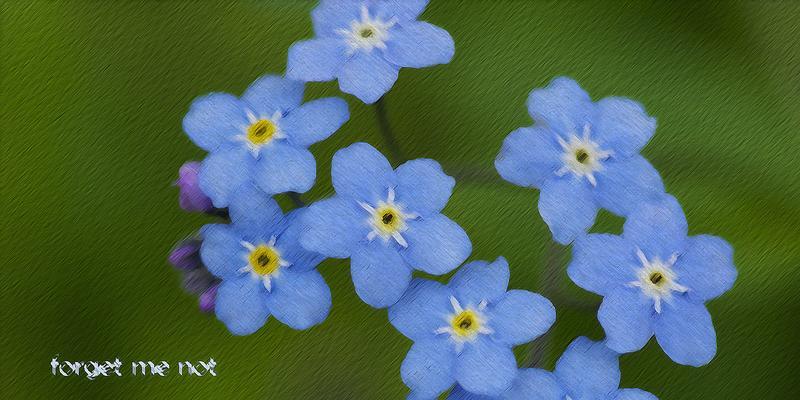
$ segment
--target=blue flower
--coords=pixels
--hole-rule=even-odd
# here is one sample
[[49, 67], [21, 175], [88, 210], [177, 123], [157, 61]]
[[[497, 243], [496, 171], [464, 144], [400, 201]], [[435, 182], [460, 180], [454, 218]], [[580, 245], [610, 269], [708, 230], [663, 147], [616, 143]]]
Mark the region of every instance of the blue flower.
[[294, 329], [305, 329], [320, 323], [327, 317], [331, 304], [331, 291], [315, 267], [323, 260], [322, 256], [304, 250], [299, 243], [300, 226], [299, 219], [307, 209], [297, 209], [284, 216], [277, 203], [251, 184], [240, 187], [232, 197], [230, 207], [232, 225], [211, 224], [202, 229], [203, 240], [201, 257], [208, 270], [223, 280], [216, 292], [215, 313], [234, 335], [248, 335], [262, 327], [271, 315]]
[[384, 156], [368, 144], [357, 143], [336, 152], [332, 162], [332, 180], [336, 193], [334, 197], [312, 204], [303, 218], [306, 229], [300, 240], [306, 248], [329, 257], [351, 258], [351, 272], [356, 291], [363, 301], [377, 308], [386, 307], [395, 303], [405, 291], [411, 280], [412, 270], [417, 269], [436, 275], [447, 273], [462, 263], [471, 252], [470, 240], [460, 226], [440, 213], [450, 196], [455, 183], [454, 179], [444, 173], [438, 163], [427, 158], [409, 161], [394, 170]]
[[661, 347], [673, 361], [685, 365], [700, 366], [708, 363], [716, 354], [716, 337], [711, 318], [703, 302], [719, 296], [732, 287], [737, 275], [733, 262], [732, 246], [720, 238], [706, 235], [687, 237], [687, 223], [681, 207], [673, 197], [665, 195], [662, 200], [645, 205], [631, 214], [625, 222], [623, 235], [591, 234], [576, 240], [573, 251], [573, 259], [568, 268], [568, 274], [577, 285], [605, 297], [598, 312], [598, 318], [607, 335], [607, 346], [620, 353], [636, 351], [642, 348], [654, 334]]
[[583, 400], [657, 400], [656, 396], [639, 389], [618, 389], [620, 378], [618, 355], [599, 342], [593, 342], [584, 337], [579, 337], [572, 342], [559, 360], [553, 373], [538, 369], [521, 369], [518, 374], [511, 388], [498, 397], [489, 397], [472, 394], [457, 386], [450, 395], [447, 400], [562, 400], [566, 399]]
[[287, 68], [287, 77], [304, 81], [327, 81], [338, 79], [341, 91], [355, 95], [365, 103], [373, 103], [391, 89], [397, 79], [400, 67], [420, 68], [449, 62], [454, 54], [453, 40], [445, 30], [417, 19], [427, 5], [428, 0], [322, 0], [312, 13], [312, 17], [316, 38], [295, 43], [289, 50]]
[[230, 201], [232, 194], [243, 184], [252, 182], [269, 195], [288, 191], [304, 192], [312, 187], [315, 179], [316, 165], [314, 157], [308, 150], [309, 146], [328, 137], [350, 118], [345, 100], [334, 98], [323, 98], [301, 105], [304, 88], [303, 83], [274, 76], [264, 76], [253, 83], [240, 98], [224, 93], [212, 93], [194, 101], [183, 121], [183, 128], [193, 142], [210, 153], [203, 162], [199, 174], [199, 186], [216, 207], [226, 207]]
[[569, 243], [593, 225], [598, 208], [602, 207], [618, 215], [626, 215], [638, 205], [662, 194], [664, 190], [659, 174], [638, 152], [648, 142], [656, 127], [655, 119], [647, 115], [640, 104], [629, 99], [612, 97], [593, 103], [586, 92], [573, 80], [562, 77], [553, 80], [547, 88], [533, 90], [528, 100], [528, 109], [536, 124], [513, 132], [506, 138], [495, 163], [496, 168], [502, 177], [513, 184], [540, 189], [539, 212], [550, 228], [555, 240], [563, 244]]
[[456, 383], [470, 392], [482, 395], [498, 396], [510, 387], [517, 374], [517, 367], [512, 348], [532, 340], [546, 332], [555, 321], [555, 309], [545, 297], [523, 290], [508, 290], [509, 270], [506, 260], [501, 257], [492, 263], [480, 261], [467, 264], [458, 271], [446, 286], [433, 281], [415, 279], [408, 291], [389, 311], [390, 322], [403, 334], [415, 342], [401, 365], [401, 378], [417, 398], [434, 398]]

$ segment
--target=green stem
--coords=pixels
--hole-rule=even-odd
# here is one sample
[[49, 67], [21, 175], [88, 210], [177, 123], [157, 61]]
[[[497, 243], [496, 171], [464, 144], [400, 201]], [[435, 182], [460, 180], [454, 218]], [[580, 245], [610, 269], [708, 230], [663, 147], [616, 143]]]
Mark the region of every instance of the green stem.
[[375, 104], [376, 115], [380, 132], [383, 137], [385, 144], [389, 151], [392, 161], [395, 165], [406, 160], [406, 158], [396, 141], [394, 134], [389, 121], [386, 106], [385, 97], [381, 97]]

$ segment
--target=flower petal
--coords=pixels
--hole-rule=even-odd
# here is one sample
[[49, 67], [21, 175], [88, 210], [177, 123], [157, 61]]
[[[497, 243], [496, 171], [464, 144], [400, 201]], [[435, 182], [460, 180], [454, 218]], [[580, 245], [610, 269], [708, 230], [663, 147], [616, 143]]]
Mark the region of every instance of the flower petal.
[[594, 192], [599, 205], [618, 215], [628, 215], [642, 204], [649, 202], [664, 194], [664, 187], [660, 175], [648, 161], [639, 155], [635, 155], [628, 159], [620, 160], [610, 160], [604, 164], [604, 169], [596, 174], [597, 186]]
[[348, 59], [348, 48], [345, 42], [340, 38], [321, 38], [296, 42], [289, 48], [286, 73], [288, 78], [304, 82], [315, 81], [320, 82], [334, 80], [341, 68]]
[[291, 266], [286, 270], [280, 272], [274, 279], [271, 292], [266, 298], [270, 310], [276, 318], [293, 329], [303, 330], [318, 324], [325, 320], [331, 307], [331, 295], [330, 290], [320, 273], [315, 270], [304, 272], [291, 271]]
[[252, 184], [243, 184], [231, 197], [229, 211], [231, 220], [237, 228], [247, 231], [258, 231], [265, 235], [277, 234], [276, 229], [283, 218], [283, 213], [280, 207], [276, 201], [261, 190]]
[[350, 29], [351, 21], [360, 20], [360, 13], [363, 0], [322, 0], [316, 8], [312, 10], [311, 16], [315, 34], [320, 37], [326, 37], [341, 38], [337, 31], [339, 29]]
[[391, 32], [391, 36], [387, 44], [387, 48], [384, 54], [386, 60], [401, 67], [421, 68], [439, 64], [446, 64], [450, 62], [455, 52], [453, 39], [446, 30], [426, 22], [411, 22], [399, 26]]
[[331, 97], [316, 100], [306, 103], [289, 113], [285, 118], [280, 121], [280, 127], [287, 135], [290, 142], [300, 147], [307, 147], [315, 143], [326, 139], [342, 126], [350, 118], [347, 104], [343, 99]]
[[409, 246], [400, 252], [407, 262], [414, 268], [435, 275], [441, 275], [454, 269], [464, 262], [471, 252], [472, 246], [468, 236], [460, 226], [443, 215], [436, 215], [415, 220], [408, 221], [408, 230], [403, 235]]
[[385, 60], [375, 51], [369, 53], [361, 52], [356, 53], [351, 59], [347, 61], [341, 69], [339, 75], [339, 84], [340, 88], [343, 92], [351, 94], [357, 97], [363, 102], [367, 104], [371, 104], [375, 102], [391, 89], [398, 77], [399, 68]]
[[417, 341], [435, 337], [437, 329], [446, 325], [448, 317], [452, 312], [450, 301], [451, 291], [445, 286], [437, 282], [423, 279], [414, 279], [398, 302], [389, 308], [388, 315], [390, 323], [399, 331], [408, 338]]
[[656, 119], [648, 115], [641, 104], [630, 99], [617, 97], [602, 98], [596, 105], [597, 113], [595, 131], [601, 145], [612, 150], [617, 154], [628, 157], [635, 155], [643, 148], [654, 134], [656, 127]]
[[582, 180], [578, 180], [570, 177], [547, 180], [542, 187], [539, 199], [539, 213], [547, 224], [552, 232], [554, 240], [565, 245], [571, 242], [577, 237], [585, 232], [593, 225], [597, 212], [597, 207], [587, 183]]
[[520, 369], [516, 378], [510, 390], [503, 394], [503, 400], [563, 400], [566, 395], [552, 372], [539, 369], [527, 368], [529, 369]]
[[238, 276], [238, 271], [246, 262], [242, 259], [242, 255], [246, 252], [241, 243], [241, 238], [235, 229], [231, 225], [213, 224], [203, 226], [202, 233], [203, 239], [200, 250], [200, 255], [204, 265], [211, 273], [220, 278], [226, 279]]
[[394, 172], [388, 161], [378, 150], [366, 143], [356, 143], [336, 152], [332, 161], [332, 182], [337, 194], [353, 198], [373, 205], [382, 200], [386, 200], [389, 187], [394, 186], [395, 178]]
[[572, 260], [567, 269], [568, 275], [577, 285], [591, 292], [602, 295], [608, 295], [611, 291], [636, 279], [636, 270], [641, 267], [636, 257], [636, 247], [630, 242], [619, 236], [607, 234], [589, 234], [576, 239], [573, 246]]
[[304, 91], [304, 83], [274, 75], [266, 75], [259, 78], [248, 87], [241, 98], [251, 109], [257, 117], [264, 118], [271, 118], [275, 112], [285, 113], [290, 111], [299, 106], [302, 102]]
[[669, 195], [665, 195], [658, 201], [645, 204], [629, 215], [624, 225], [624, 238], [636, 244], [644, 253], [648, 259], [659, 257], [662, 261], [666, 261], [675, 253], [682, 253], [687, 242], [688, 224], [680, 205], [675, 198]]
[[254, 279], [248, 275], [230, 280], [224, 280], [220, 285], [217, 290], [214, 308], [217, 318], [224, 323], [233, 335], [249, 335], [260, 329], [266, 322], [270, 314], [266, 301], [266, 293], [260, 280]]
[[452, 193], [455, 181], [452, 177], [444, 173], [440, 164], [434, 160], [428, 159], [415, 159], [402, 164], [396, 169], [397, 181], [396, 195], [398, 203], [402, 204], [409, 210], [424, 216], [439, 213], [447, 203]]
[[598, 319], [605, 331], [607, 337], [605, 345], [619, 353], [626, 353], [640, 350], [649, 341], [653, 334], [651, 319], [655, 312], [653, 302], [645, 297], [639, 290], [633, 288], [619, 287], [607, 295], [603, 300], [598, 312]]
[[611, 400], [659, 400], [656, 396], [650, 393], [640, 389], [622, 389], [617, 392], [615, 397]]
[[243, 147], [228, 146], [208, 155], [202, 163], [198, 177], [201, 190], [211, 199], [215, 207], [222, 208], [227, 207], [234, 192], [244, 183], [250, 180], [255, 163], [254, 159], [248, 150]]
[[322, 255], [315, 252], [309, 251], [302, 247], [300, 240], [301, 235], [305, 233], [305, 226], [302, 221], [302, 216], [307, 212], [308, 208], [298, 208], [287, 214], [281, 224], [286, 226], [277, 238], [276, 246], [280, 252], [282, 258], [291, 263], [292, 270], [298, 272], [302, 272], [314, 269], [321, 262], [326, 258]]
[[191, 105], [183, 121], [183, 129], [194, 143], [203, 149], [210, 152], [229, 142], [232, 137], [242, 133], [242, 127], [248, 123], [244, 110], [244, 106], [235, 96], [224, 93], [212, 93], [196, 99]]
[[369, 230], [365, 222], [366, 216], [364, 211], [351, 199], [335, 196], [335, 197], [319, 201], [310, 205], [305, 213], [300, 217], [303, 228], [300, 238], [301, 245], [308, 250], [316, 252], [329, 257], [342, 258], [350, 257], [353, 246], [359, 241], [365, 239]]
[[594, 106], [588, 94], [572, 79], [565, 77], [559, 77], [552, 80], [547, 87], [532, 91], [528, 99], [528, 111], [536, 123], [545, 125], [561, 135], [580, 133], [585, 125], [590, 122], [594, 113]]
[[316, 175], [316, 162], [313, 156], [307, 149], [281, 142], [277, 142], [269, 145], [261, 150], [261, 157], [256, 164], [254, 180], [258, 186], [268, 194], [274, 194], [288, 192], [304, 193], [313, 186]]
[[527, 127], [517, 129], [506, 137], [495, 163], [495, 167], [502, 178], [518, 186], [541, 188], [547, 180], [555, 177], [557, 171], [563, 163], [561, 159], [561, 151], [556, 140], [556, 134], [547, 128], [537, 127]]
[[453, 389], [448, 395], [447, 400], [496, 400], [499, 398], [495, 397], [487, 396], [475, 394], [468, 392], [459, 385], [456, 385]]
[[621, 378], [618, 355], [600, 342], [594, 342], [585, 337], [578, 337], [571, 343], [557, 362], [554, 374], [564, 388], [568, 390], [573, 398], [596, 398], [600, 394], [611, 393], [617, 389]]
[[466, 344], [461, 354], [459, 354], [456, 363], [456, 378], [459, 385], [469, 392], [477, 394], [493, 396], [499, 395], [510, 387], [517, 373], [517, 366], [515, 357], [510, 348], [495, 342], [485, 337], [480, 336], [473, 342]]
[[654, 328], [657, 341], [667, 355], [676, 363], [698, 367], [708, 364], [715, 356], [717, 347], [716, 336], [711, 317], [704, 304], [694, 304], [681, 296], [676, 296], [669, 302], [665, 304], [662, 313], [658, 315], [654, 322]]
[[716, 236], [704, 235], [689, 237], [685, 252], [679, 257], [675, 265], [675, 272], [677, 273], [679, 282], [690, 289], [687, 294], [690, 300], [697, 302], [703, 302], [717, 297], [729, 290], [733, 285], [737, 277], [737, 271], [733, 262], [733, 248], [724, 240]]
[[396, 303], [407, 289], [411, 280], [411, 270], [399, 254], [395, 246], [390, 243], [384, 243], [381, 239], [377, 239], [360, 246], [355, 246], [351, 256], [351, 272], [356, 292], [364, 302], [376, 308], [384, 308]]
[[475, 261], [467, 264], [460, 268], [450, 280], [448, 286], [453, 291], [456, 298], [460, 301], [463, 306], [477, 306], [483, 301], [492, 304], [499, 300], [505, 296], [509, 281], [510, 273], [508, 264], [505, 258], [500, 257], [491, 264], [485, 261]]
[[384, 0], [375, 5], [377, 10], [376, 14], [388, 20], [396, 18], [401, 22], [411, 21], [417, 19], [427, 6], [429, 0]]
[[493, 307], [489, 309], [489, 325], [494, 331], [493, 339], [508, 346], [514, 346], [526, 343], [545, 333], [553, 324], [556, 318], [555, 308], [549, 300], [538, 294], [523, 290], [511, 290]]
[[454, 370], [455, 356], [452, 345], [446, 338], [435, 338], [416, 342], [409, 351], [401, 365], [401, 376], [404, 383], [418, 396], [436, 397], [454, 384]]

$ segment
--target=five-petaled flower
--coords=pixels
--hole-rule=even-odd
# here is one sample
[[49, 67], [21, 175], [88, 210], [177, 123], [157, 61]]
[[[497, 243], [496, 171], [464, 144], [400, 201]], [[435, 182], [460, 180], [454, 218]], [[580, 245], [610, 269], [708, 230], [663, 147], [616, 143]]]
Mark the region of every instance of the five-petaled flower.
[[295, 43], [289, 50], [287, 66], [287, 77], [304, 81], [327, 81], [338, 79], [341, 90], [354, 95], [366, 103], [373, 103], [391, 89], [397, 79], [400, 67], [422, 68], [433, 65], [448, 63], [454, 55], [454, 43], [449, 34], [443, 29], [417, 19], [427, 5], [428, 0], [322, 0], [319, 6], [313, 10], [312, 17], [316, 38]]
[[301, 105], [304, 91], [304, 83], [268, 75], [257, 80], [247, 89], [241, 98], [222, 93], [213, 93], [195, 100], [183, 121], [183, 128], [193, 142], [210, 153], [203, 162], [199, 174], [199, 186], [216, 207], [227, 207], [232, 195], [241, 185], [252, 182], [269, 195], [291, 191], [302, 193], [311, 188], [316, 177], [316, 161], [307, 148], [312, 144], [327, 138], [350, 118], [346, 102], [338, 98], [327, 98], [315, 100]]
[[234, 335], [246, 335], [254, 332], [264, 325], [270, 314], [293, 329], [305, 329], [322, 322], [327, 316], [332, 303], [330, 291], [322, 276], [315, 269], [323, 257], [302, 248], [299, 243], [300, 227], [299, 219], [307, 209], [301, 208], [284, 215], [276, 202], [252, 185], [243, 185], [232, 196], [230, 206], [232, 225], [211, 224], [202, 229], [203, 240], [200, 256], [210, 272], [223, 280], [216, 290], [214, 309], [218, 317]]
[[481, 396], [468, 392], [458, 385], [451, 393], [447, 400], [563, 400], [567, 399], [578, 400], [584, 399], [599, 400], [657, 400], [656, 396], [640, 389], [619, 389], [620, 378], [619, 355], [599, 342], [594, 342], [585, 337], [579, 337], [573, 341], [559, 359], [553, 372], [537, 369], [521, 369], [510, 389], [496, 397]]
[[415, 279], [408, 291], [389, 311], [389, 319], [398, 330], [414, 342], [401, 367], [401, 377], [417, 398], [434, 398], [456, 383], [470, 392], [483, 395], [499, 395], [510, 387], [517, 373], [517, 365], [511, 347], [528, 342], [545, 333], [555, 321], [555, 309], [547, 299], [537, 294], [522, 290], [507, 291], [509, 269], [506, 260], [501, 257], [491, 264], [483, 261], [469, 263], [460, 269], [446, 286], [434, 281]]
[[336, 152], [332, 162], [332, 180], [336, 193], [334, 197], [311, 204], [303, 218], [305, 229], [300, 241], [306, 248], [329, 257], [351, 258], [351, 272], [356, 291], [363, 301], [375, 307], [387, 307], [395, 303], [408, 288], [413, 268], [437, 275], [449, 272], [462, 263], [471, 253], [471, 242], [460, 226], [440, 213], [448, 201], [455, 183], [454, 179], [444, 173], [438, 163], [429, 159], [419, 159], [406, 162], [394, 171], [384, 156], [369, 144], [357, 143]]
[[699, 366], [707, 364], [716, 354], [716, 337], [711, 318], [704, 303], [722, 294], [732, 287], [737, 275], [733, 262], [732, 247], [719, 237], [705, 235], [687, 237], [687, 222], [680, 206], [673, 197], [665, 195], [662, 199], [642, 206], [627, 218], [622, 236], [606, 234], [590, 234], [575, 241], [572, 261], [568, 268], [568, 274], [577, 285], [605, 297], [598, 312], [598, 318], [607, 335], [607, 346], [620, 353], [636, 351], [642, 348], [654, 334], [661, 347], [671, 359], [680, 364]]
[[592, 226], [599, 206], [623, 217], [633, 211], [637, 206], [663, 194], [664, 190], [659, 174], [638, 152], [648, 142], [656, 127], [655, 119], [647, 115], [640, 104], [629, 99], [612, 97], [593, 103], [587, 93], [573, 80], [562, 77], [553, 80], [547, 88], [533, 90], [528, 99], [528, 110], [537, 125], [516, 130], [506, 138], [495, 163], [497, 170], [504, 179], [517, 185], [540, 188], [539, 212], [550, 228], [555, 240], [563, 244], [569, 243]]

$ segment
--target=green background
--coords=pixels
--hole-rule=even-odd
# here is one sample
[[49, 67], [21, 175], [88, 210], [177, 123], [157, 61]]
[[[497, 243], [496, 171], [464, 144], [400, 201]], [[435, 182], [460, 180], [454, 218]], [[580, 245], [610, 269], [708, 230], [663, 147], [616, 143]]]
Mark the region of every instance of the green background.
[[[242, 92], [257, 76], [283, 72], [288, 46], [312, 35], [309, 14], [315, 3], [287, 1], [207, 1], [2, 2], [2, 284], [2, 398], [187, 399], [191, 398], [336, 399], [401, 399], [405, 394], [398, 367], [411, 343], [388, 325], [385, 311], [370, 309], [355, 296], [346, 262], [329, 260], [320, 267], [333, 291], [333, 309], [325, 323], [307, 331], [296, 332], [273, 320], [253, 336], [233, 338], [215, 318], [199, 313], [195, 298], [179, 289], [179, 275], [164, 261], [174, 242], [213, 219], [180, 211], [173, 182], [183, 161], [204, 157], [181, 131], [181, 121], [192, 99], [210, 91]], [[552, 285], [561, 285], [568, 298], [595, 303], [599, 300], [570, 283], [563, 271], [567, 258], [556, 255], [561, 271], [549, 278], [543, 273], [550, 235], [535, 208], [537, 193], [505, 183], [494, 173], [493, 160], [506, 134], [531, 122], [524, 106], [529, 91], [562, 74], [575, 78], [596, 99], [615, 94], [638, 99], [659, 122], [658, 132], [644, 151], [685, 209], [692, 233], [718, 234], [733, 243], [739, 278], [731, 292], [710, 303], [720, 345], [713, 363], [698, 369], [673, 364], [652, 340], [644, 351], [622, 357], [623, 386], [644, 388], [664, 399], [800, 399], [798, 349], [800, 206], [800, 100], [800, 2], [687, 3], [433, 0], [422, 18], [448, 29], [456, 43], [456, 56], [450, 65], [418, 70], [404, 69], [385, 101], [402, 150], [412, 158], [429, 156], [442, 162], [449, 173], [469, 176], [458, 183], [445, 212], [463, 226], [474, 243], [473, 259], [509, 258], [513, 287], [541, 291], [552, 298], [559, 313], [544, 362], [548, 369], [574, 336], [602, 337], [593, 309], [572, 308], [564, 296], [554, 297]], [[122, 359], [126, 364], [135, 360], [218, 360], [218, 377], [134, 377], [87, 379], [49, 375], [51, 357], [72, 360]], [[318, 183], [305, 199], [318, 199], [330, 194], [330, 159], [335, 150], [361, 140], [384, 150], [373, 108], [343, 94], [351, 106], [352, 119], [330, 139], [311, 148], [318, 160]], [[309, 85], [306, 99], [340, 94], [335, 82]], [[604, 215], [597, 230], [619, 230], [620, 221]], [[529, 350], [519, 347], [520, 362], [525, 362]]]

